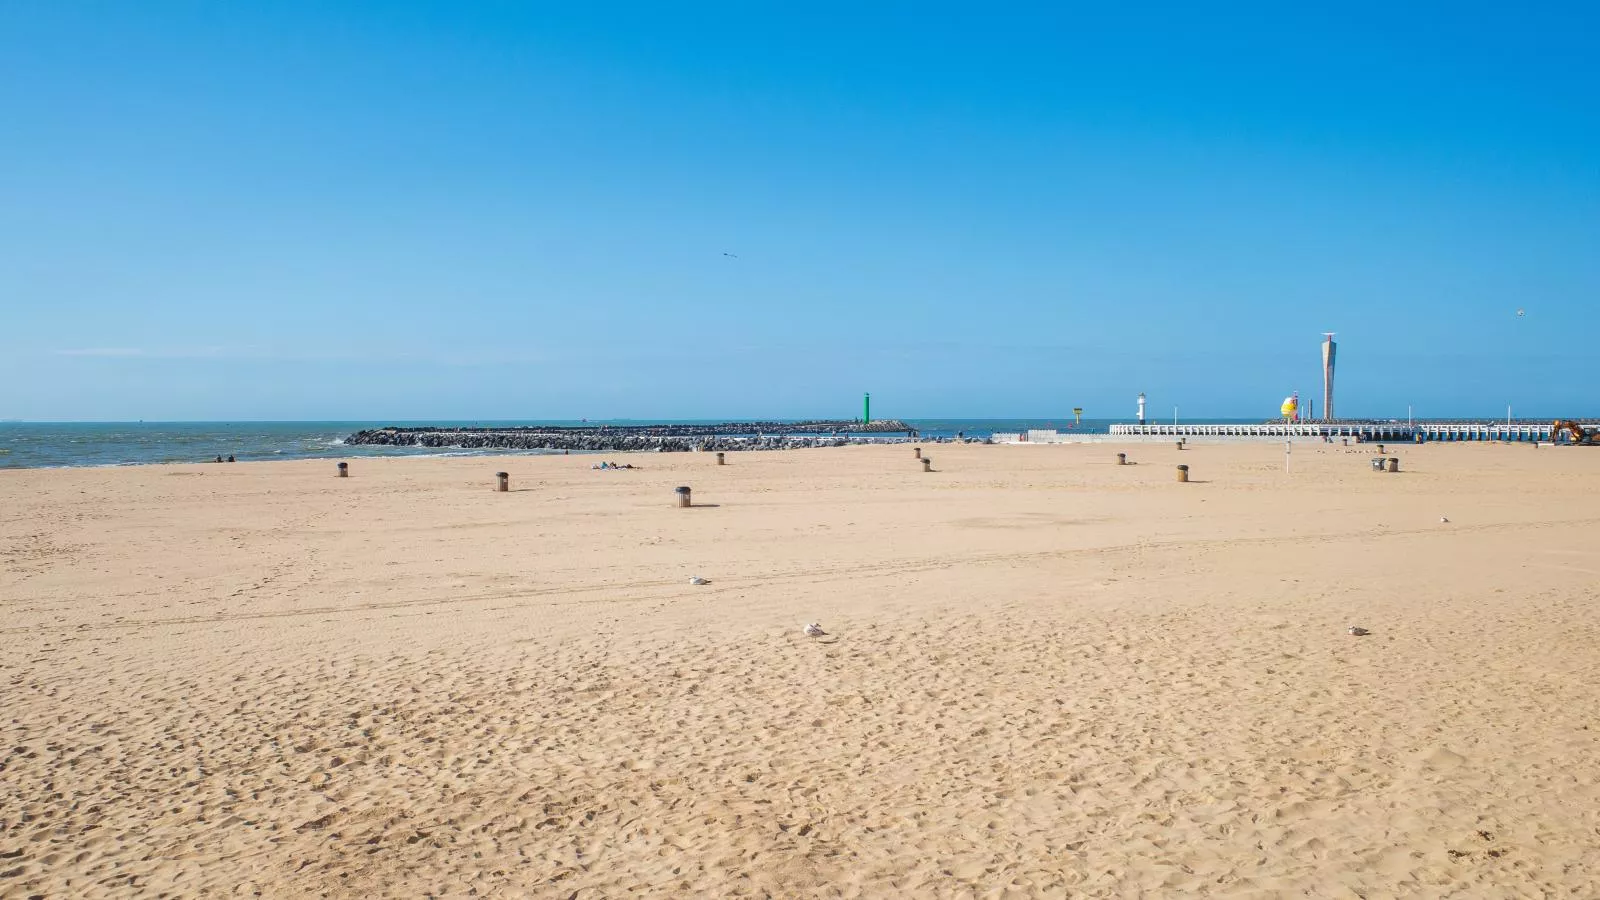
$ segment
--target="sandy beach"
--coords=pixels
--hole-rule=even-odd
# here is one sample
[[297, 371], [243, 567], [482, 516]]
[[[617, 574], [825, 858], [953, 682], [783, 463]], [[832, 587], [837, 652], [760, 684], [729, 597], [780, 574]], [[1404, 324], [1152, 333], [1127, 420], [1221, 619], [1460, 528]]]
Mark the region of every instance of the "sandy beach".
[[[596, 456], [357, 460], [340, 480], [332, 461], [0, 471], [0, 898], [173, 896], [884, 897], [1598, 897], [1600, 884], [1600, 450], [1481, 445], [1398, 447], [1399, 474], [1373, 474], [1367, 448], [1299, 444], [1287, 475], [1280, 444], [930, 446], [931, 474], [902, 445], [767, 453], [633, 455], [636, 471], [592, 471]], [[676, 485], [693, 486], [695, 508], [674, 507]], [[496, 470], [511, 473], [510, 493], [492, 491]]]

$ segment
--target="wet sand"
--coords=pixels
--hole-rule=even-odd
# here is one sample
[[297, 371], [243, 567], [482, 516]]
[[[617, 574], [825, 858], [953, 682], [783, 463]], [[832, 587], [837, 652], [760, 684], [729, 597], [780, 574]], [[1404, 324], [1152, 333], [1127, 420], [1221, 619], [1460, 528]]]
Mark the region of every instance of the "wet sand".
[[[900, 445], [767, 453], [634, 455], [637, 471], [591, 471], [592, 456], [350, 460], [352, 478], [335, 479], [333, 461], [0, 472], [0, 897], [246, 896], [859, 896], [1600, 897], [1600, 449], [1443, 445], [1399, 448], [1400, 474], [1373, 474], [1366, 449], [1300, 444], [1285, 475], [1280, 444], [1027, 446], [929, 446], [930, 474]], [[674, 508], [674, 486], [693, 486], [696, 508]], [[493, 492], [495, 470], [511, 472], [511, 493]]]

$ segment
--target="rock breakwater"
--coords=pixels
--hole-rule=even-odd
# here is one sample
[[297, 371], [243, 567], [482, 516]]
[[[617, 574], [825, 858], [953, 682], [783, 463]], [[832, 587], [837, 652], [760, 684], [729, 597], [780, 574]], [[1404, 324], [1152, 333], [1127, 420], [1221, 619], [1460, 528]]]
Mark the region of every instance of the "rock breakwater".
[[903, 442], [919, 438], [915, 429], [897, 420], [871, 422], [727, 423], [708, 425], [542, 426], [470, 427], [391, 427], [361, 431], [346, 438], [347, 445], [377, 445], [475, 449], [673, 452], [770, 450], [841, 446], [863, 443]]

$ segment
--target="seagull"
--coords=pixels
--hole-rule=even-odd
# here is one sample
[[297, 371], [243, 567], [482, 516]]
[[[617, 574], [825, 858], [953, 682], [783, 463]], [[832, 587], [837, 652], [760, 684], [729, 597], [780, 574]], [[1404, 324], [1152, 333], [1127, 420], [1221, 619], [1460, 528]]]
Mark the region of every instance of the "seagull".
[[722, 256], [730, 258], [736, 258], [734, 259], [740, 258], [735, 254], [725, 251], [722, 252]]
[[708, 583], [708, 581], [702, 577], [698, 576], [692, 576], [688, 582], [692, 585], [704, 585]]
[[1349, 626], [1348, 633], [1353, 636], [1365, 636], [1370, 634], [1369, 630], [1358, 626]]
[[1446, 517], [1441, 517], [1440, 520], [1441, 523], [1448, 523], [1449, 519]]
[[813, 637], [819, 637], [827, 634], [821, 627], [819, 623], [809, 623], [804, 626], [803, 630], [806, 635]]

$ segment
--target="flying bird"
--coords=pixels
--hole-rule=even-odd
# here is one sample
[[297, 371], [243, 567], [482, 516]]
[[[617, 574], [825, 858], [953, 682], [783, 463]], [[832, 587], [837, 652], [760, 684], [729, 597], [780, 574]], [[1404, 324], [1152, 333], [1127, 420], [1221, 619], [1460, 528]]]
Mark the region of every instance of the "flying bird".
[[736, 258], [734, 259], [740, 258], [735, 254], [724, 251], [722, 254], [722, 256], [730, 258]]

